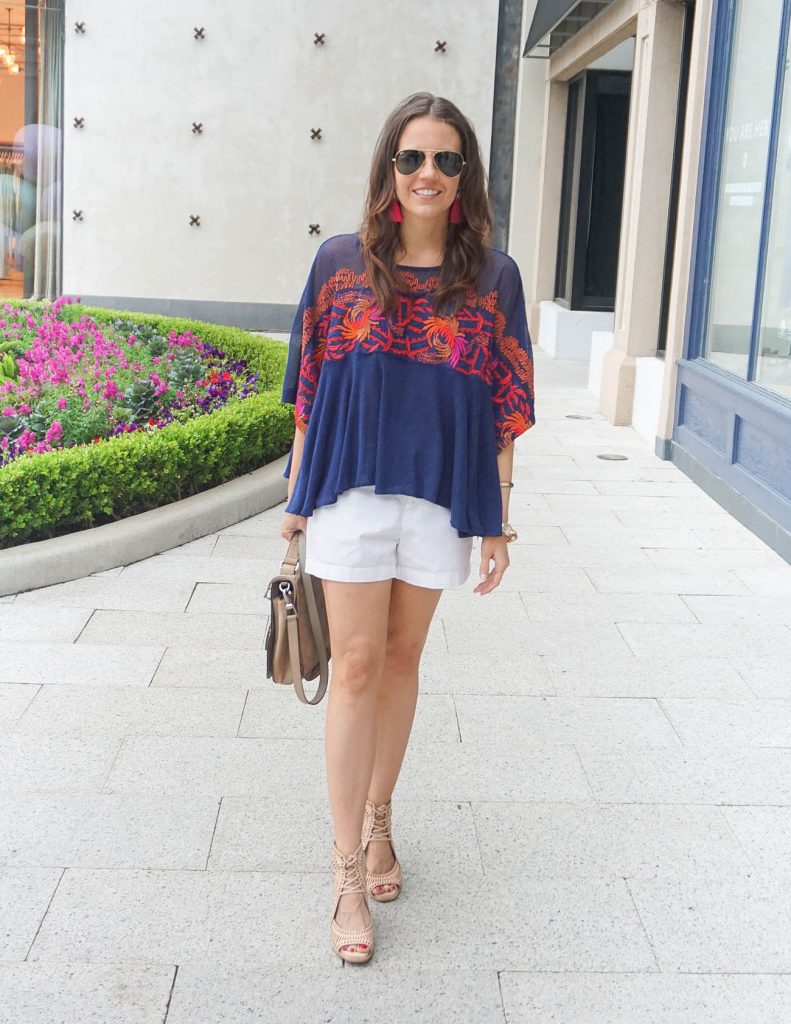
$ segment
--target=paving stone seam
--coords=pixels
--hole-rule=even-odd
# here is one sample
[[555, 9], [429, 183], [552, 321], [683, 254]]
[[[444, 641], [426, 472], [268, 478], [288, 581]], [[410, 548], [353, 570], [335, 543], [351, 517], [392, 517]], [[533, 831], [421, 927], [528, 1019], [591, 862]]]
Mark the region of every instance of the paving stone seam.
[[585, 767], [584, 761], [576, 743], [570, 744], [573, 748], [581, 769], [584, 778], [590, 794], [590, 798], [596, 806], [601, 807], [602, 803], [597, 796], [589, 777]]
[[502, 970], [496, 970], [498, 989], [503, 1019], [504, 1024], [509, 1024], [508, 1014], [506, 1010], [504, 995], [502, 989], [501, 978]]
[[474, 809], [472, 800], [462, 801], [469, 806], [476, 843], [482, 875], [486, 877], [487, 875], [481, 844], [480, 836], [478, 830], [478, 825]]
[[655, 702], [659, 708], [671, 729], [678, 739], [679, 745], [682, 748], [686, 746], [682, 737], [678, 731], [663, 703], [663, 699], [659, 697], [655, 697], [649, 698]]
[[34, 936], [32, 940], [23, 961], [27, 962], [43, 925], [45, 919], [50, 909], [56, 894], [67, 869], [63, 868], [61, 871], [46, 908], [40, 920]]
[[164, 1016], [162, 1020], [162, 1024], [166, 1024], [174, 991], [179, 969], [179, 965], [177, 963], [174, 967], [173, 975], [166, 1005]]
[[653, 943], [637, 906], [629, 881], [629, 876], [622, 879], [633, 905], [635, 913], [639, 922], [641, 928], [644, 934], [656, 966], [657, 972], [664, 973], [658, 959]]
[[249, 687], [246, 691], [242, 708], [235, 734], [236, 738], [241, 738], [240, 732], [245, 712], [250, 695], [250, 691]]
[[162, 663], [169, 648], [166, 645], [163, 649], [156, 666], [147, 685], [149, 688], [153, 686], [154, 680], [159, 669]]
[[217, 811], [206, 857], [206, 861], [203, 868], [203, 871], [208, 872], [212, 849], [218, 825], [224, 798], [222, 794], [217, 802]]
[[[195, 581], [192, 586], [191, 590], [183, 609], [182, 608], [181, 614], [187, 614], [189, 611], [189, 607], [197, 591], [199, 585], [199, 581]], [[210, 553], [208, 557], [211, 557], [211, 553]]]
[[129, 734], [124, 734], [121, 738], [111, 763], [104, 779], [98, 789], [98, 792], [103, 793], [107, 792], [105, 788], [112, 773], [113, 769], [128, 738]]

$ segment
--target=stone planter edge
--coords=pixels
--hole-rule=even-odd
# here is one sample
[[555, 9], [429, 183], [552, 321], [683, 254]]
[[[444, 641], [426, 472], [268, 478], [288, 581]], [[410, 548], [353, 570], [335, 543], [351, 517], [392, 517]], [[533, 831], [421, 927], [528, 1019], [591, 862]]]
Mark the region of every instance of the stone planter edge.
[[287, 480], [282, 476], [287, 460], [285, 456], [254, 471], [226, 483], [173, 503], [111, 523], [47, 540], [20, 545], [0, 551], [0, 597], [64, 582], [144, 559], [218, 531], [277, 505], [287, 497]]

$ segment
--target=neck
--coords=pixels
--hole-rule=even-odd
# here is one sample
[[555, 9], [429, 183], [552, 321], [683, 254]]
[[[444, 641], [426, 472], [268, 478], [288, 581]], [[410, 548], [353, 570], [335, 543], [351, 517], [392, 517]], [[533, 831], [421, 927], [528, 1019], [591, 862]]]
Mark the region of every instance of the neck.
[[446, 224], [444, 220], [429, 222], [421, 221], [416, 223], [412, 218], [406, 216], [400, 226], [401, 253], [399, 261], [418, 266], [435, 266], [441, 263], [444, 251], [446, 231]]

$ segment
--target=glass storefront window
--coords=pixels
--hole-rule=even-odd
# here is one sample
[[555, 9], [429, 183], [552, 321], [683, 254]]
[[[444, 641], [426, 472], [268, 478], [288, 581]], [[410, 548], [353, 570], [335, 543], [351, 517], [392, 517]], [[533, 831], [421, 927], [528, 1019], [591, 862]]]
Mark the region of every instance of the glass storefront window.
[[55, 299], [60, 292], [62, 254], [62, 159], [64, 0], [5, 0], [0, 15], [0, 302], [7, 298]]
[[737, 5], [723, 143], [722, 167], [716, 217], [710, 300], [703, 353], [705, 358], [742, 377], [747, 376], [756, 284], [776, 66], [777, 42], [781, 27], [782, 5], [775, 0], [751, 0]]
[[[764, 289], [759, 329], [755, 378], [756, 382], [791, 399], [791, 84], [786, 73], [783, 90], [775, 172], [771, 203]], [[791, 54], [786, 54], [786, 65], [788, 69]]]

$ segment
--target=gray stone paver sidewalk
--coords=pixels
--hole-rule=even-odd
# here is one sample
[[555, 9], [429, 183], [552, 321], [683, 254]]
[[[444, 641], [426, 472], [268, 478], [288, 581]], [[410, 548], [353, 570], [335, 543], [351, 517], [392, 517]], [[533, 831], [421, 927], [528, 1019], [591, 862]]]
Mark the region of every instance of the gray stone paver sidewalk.
[[[161, 556], [59, 586], [0, 600], [0, 986], [0, 1023], [45, 1024], [74, 1020], [119, 1024], [246, 1022], [458, 1021], [473, 1024], [780, 1024], [791, 1017], [791, 568], [629, 429], [612, 427], [597, 414], [581, 365], [554, 362], [536, 351], [539, 424], [518, 442], [511, 519], [521, 534], [501, 591], [480, 600], [468, 588], [444, 594], [426, 648], [417, 719], [394, 802], [396, 843], [405, 871], [404, 893], [393, 906], [373, 905], [379, 949], [366, 968], [342, 967], [328, 943], [330, 819], [323, 773], [323, 705], [308, 709], [265, 679], [263, 664], [264, 588], [283, 551], [278, 531], [282, 507]], [[628, 462], [598, 460], [605, 451], [629, 455]]]

